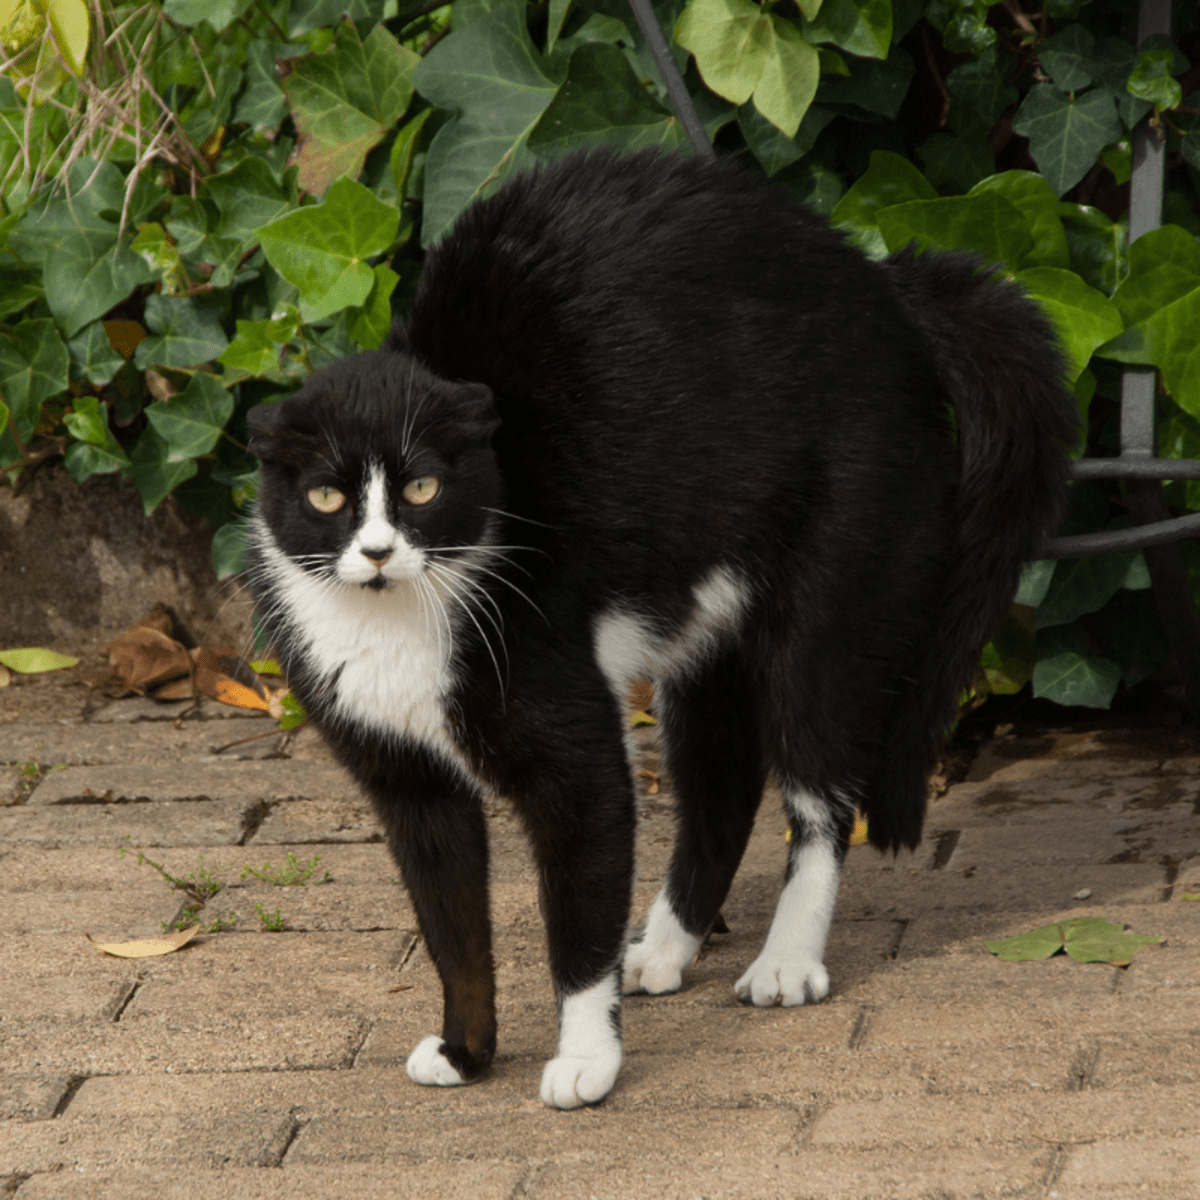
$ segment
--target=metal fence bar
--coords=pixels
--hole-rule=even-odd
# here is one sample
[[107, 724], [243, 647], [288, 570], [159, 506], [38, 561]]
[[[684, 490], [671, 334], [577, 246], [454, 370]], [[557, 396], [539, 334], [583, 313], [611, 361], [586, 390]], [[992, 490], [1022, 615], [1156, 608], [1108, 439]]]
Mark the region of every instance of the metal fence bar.
[[672, 108], [677, 118], [681, 123], [694, 151], [704, 157], [715, 158], [715, 153], [670, 51], [668, 44], [649, 0], [629, 0], [631, 8], [665, 83]]

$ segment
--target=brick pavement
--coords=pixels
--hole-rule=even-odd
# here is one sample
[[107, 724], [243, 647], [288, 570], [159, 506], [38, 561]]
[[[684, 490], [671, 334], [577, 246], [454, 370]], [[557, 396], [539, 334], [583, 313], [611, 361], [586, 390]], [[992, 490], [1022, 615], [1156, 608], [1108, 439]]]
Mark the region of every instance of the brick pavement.
[[[596, 1109], [554, 1113], [536, 1099], [541, 1066], [554, 1047], [554, 1010], [529, 858], [513, 818], [498, 801], [491, 812], [501, 1045], [493, 1075], [472, 1089], [421, 1089], [407, 1080], [402, 1064], [418, 1038], [439, 1028], [440, 990], [371, 812], [308, 732], [279, 759], [277, 738], [258, 739], [214, 756], [212, 748], [270, 727], [232, 714], [175, 725], [147, 701], [123, 701], [83, 722], [0, 725], [0, 930], [0, 1195], [27, 1200], [466, 1197], [480, 1198], [767, 1197], [923, 1200], [975, 1197], [1200, 1197], [1200, 903], [1182, 897], [1200, 889], [1200, 739], [1189, 729], [999, 737], [986, 746], [967, 780], [933, 803], [923, 847], [896, 860], [852, 849], [829, 946], [832, 997], [815, 1008], [759, 1011], [737, 1005], [731, 985], [766, 935], [785, 853], [777, 798], [769, 797], [725, 911], [731, 932], [712, 941], [676, 996], [626, 1001], [626, 1064], [613, 1095]], [[1065, 917], [1103, 914], [1168, 939], [1123, 969], [1071, 961], [1001, 964], [980, 943]], [[178, 914], [182, 897], [121, 846], [140, 848], [176, 875], [207, 867], [228, 882], [203, 915], [237, 916], [235, 931], [202, 936], [173, 956], [131, 961], [103, 956], [85, 940], [147, 936]], [[671, 837], [669, 796], [640, 799], [638, 913], [659, 888]], [[330, 880], [285, 888], [240, 877], [244, 864], [282, 866], [289, 850]], [[656, 767], [653, 732], [642, 732], [642, 765]], [[283, 917], [283, 932], [264, 931], [258, 908]]]

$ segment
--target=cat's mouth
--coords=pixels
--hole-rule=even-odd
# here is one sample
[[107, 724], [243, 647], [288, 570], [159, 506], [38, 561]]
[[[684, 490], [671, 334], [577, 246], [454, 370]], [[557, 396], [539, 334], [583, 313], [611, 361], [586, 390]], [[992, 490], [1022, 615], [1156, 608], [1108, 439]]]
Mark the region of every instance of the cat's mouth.
[[388, 580], [382, 574], [378, 574], [366, 581], [360, 586], [373, 590], [378, 591], [390, 589], [392, 585], [392, 581]]

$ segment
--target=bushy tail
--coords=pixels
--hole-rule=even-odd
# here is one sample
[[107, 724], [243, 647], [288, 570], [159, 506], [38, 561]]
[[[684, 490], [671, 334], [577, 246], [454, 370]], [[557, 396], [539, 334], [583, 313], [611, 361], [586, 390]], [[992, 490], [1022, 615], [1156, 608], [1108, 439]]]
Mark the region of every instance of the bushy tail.
[[885, 849], [917, 844], [924, 809], [926, 780], [936, 761], [941, 738], [955, 717], [958, 699], [971, 678], [982, 646], [995, 631], [1018, 586], [1022, 565], [1036, 556], [1042, 539], [1053, 534], [1066, 508], [1069, 448], [1075, 444], [1079, 422], [1075, 400], [1065, 386], [1065, 361], [1052, 323], [1022, 289], [967, 253], [914, 255], [905, 249], [885, 263], [897, 295], [932, 347], [941, 378], [956, 413], [962, 475], [956, 501], [958, 541], [937, 620], [933, 651], [921, 665], [899, 704], [887, 741], [870, 820], [870, 841]]

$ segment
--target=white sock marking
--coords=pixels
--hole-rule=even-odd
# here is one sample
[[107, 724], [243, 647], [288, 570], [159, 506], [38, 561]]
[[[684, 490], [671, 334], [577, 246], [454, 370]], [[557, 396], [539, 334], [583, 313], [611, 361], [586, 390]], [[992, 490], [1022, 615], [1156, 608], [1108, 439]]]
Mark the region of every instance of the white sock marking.
[[628, 945], [624, 958], [622, 987], [626, 993], [639, 992], [662, 994], [678, 991], [682, 985], [682, 969], [693, 961], [704, 939], [688, 932], [681, 924], [675, 914], [664, 888], [655, 899], [648, 913], [644, 933], [640, 941]]
[[840, 870], [836, 857], [833, 828], [826, 806], [818, 799], [799, 789], [788, 789], [787, 804], [807, 821], [811, 838], [794, 852], [792, 876], [782, 891], [763, 951], [734, 986], [739, 998], [759, 1006], [792, 1006], [822, 1000], [829, 992], [829, 977], [822, 961], [837, 894]]
[[443, 1039], [435, 1035], [429, 1035], [421, 1041], [408, 1058], [406, 1068], [409, 1077], [416, 1083], [431, 1086], [458, 1086], [466, 1083], [457, 1070], [441, 1052]]
[[611, 1090], [622, 1062], [622, 1048], [620, 1036], [612, 1021], [613, 1012], [620, 1002], [618, 975], [615, 971], [598, 983], [562, 1000], [557, 1056], [546, 1064], [541, 1081], [540, 1096], [548, 1106], [567, 1109], [598, 1102]]

